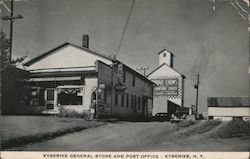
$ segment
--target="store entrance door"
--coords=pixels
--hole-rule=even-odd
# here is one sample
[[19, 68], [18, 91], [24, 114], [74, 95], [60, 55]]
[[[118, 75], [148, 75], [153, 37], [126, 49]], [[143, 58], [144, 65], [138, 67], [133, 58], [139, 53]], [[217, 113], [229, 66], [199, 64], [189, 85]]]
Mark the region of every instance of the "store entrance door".
[[147, 97], [144, 96], [143, 98], [142, 105], [143, 116], [147, 116], [148, 114], [148, 102]]
[[56, 99], [55, 101], [56, 97], [55, 99], [56, 94], [56, 90], [52, 88], [48, 89], [46, 89], [45, 94], [45, 104], [46, 110], [52, 110], [54, 109], [56, 104]]

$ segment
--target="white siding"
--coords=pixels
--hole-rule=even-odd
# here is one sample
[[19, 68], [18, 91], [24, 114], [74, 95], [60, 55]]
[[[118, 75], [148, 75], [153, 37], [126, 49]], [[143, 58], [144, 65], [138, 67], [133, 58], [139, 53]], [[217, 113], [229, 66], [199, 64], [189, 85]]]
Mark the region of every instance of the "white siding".
[[[152, 82], [154, 78], [155, 79], [167, 77], [177, 77], [179, 80], [179, 91], [180, 89], [179, 94], [181, 94], [177, 97], [159, 96], [154, 96], [153, 107], [153, 115], [157, 113], [164, 112], [167, 108], [167, 100], [168, 100], [178, 105], [182, 106], [183, 101], [183, 96], [184, 90], [182, 90], [183, 86], [183, 76], [173, 69], [166, 65], [164, 65], [157, 70], [151, 74], [150, 74], [148, 78], [152, 80]], [[165, 112], [167, 112], [166, 110]]]
[[208, 107], [208, 115], [210, 116], [231, 117], [237, 117], [237, 116], [241, 117], [246, 116], [250, 116], [250, 107]]
[[107, 64], [111, 64], [111, 61], [107, 59], [90, 53], [84, 50], [82, 50], [73, 46], [69, 45], [57, 50], [53, 53], [51, 53], [48, 57], [44, 58], [39, 61], [36, 62], [28, 67], [28, 70], [44, 69], [53, 68], [63, 68], [78, 67], [95, 66], [95, 61], [98, 60], [99, 60]]
[[217, 116], [212, 119], [218, 120], [229, 121], [233, 119], [232, 117], [223, 117], [219, 116], [218, 118]]
[[[165, 63], [169, 66], [170, 66], [171, 60], [171, 53], [165, 50], [164, 52], [163, 50], [163, 52], [159, 54], [159, 66], [163, 64], [164, 63]], [[165, 52], [166, 56], [164, 58], [164, 54]]]
[[181, 74], [180, 74], [173, 69], [166, 65], [164, 65], [157, 70], [151, 74], [149, 76], [150, 79], [155, 78], [162, 76], [181, 76]]

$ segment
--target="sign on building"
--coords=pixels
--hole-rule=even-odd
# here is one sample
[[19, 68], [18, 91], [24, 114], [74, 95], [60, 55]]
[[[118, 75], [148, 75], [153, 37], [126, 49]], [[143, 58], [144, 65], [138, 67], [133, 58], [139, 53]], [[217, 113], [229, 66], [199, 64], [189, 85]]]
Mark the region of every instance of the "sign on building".
[[157, 96], [178, 96], [179, 92], [179, 79], [177, 78], [171, 78], [165, 77], [167, 78], [152, 79], [152, 80], [156, 85], [154, 89], [154, 95]]
[[116, 64], [114, 67], [114, 71], [113, 69], [115, 77], [121, 82], [122, 80], [123, 82], [124, 70], [124, 65], [121, 63]]
[[120, 80], [122, 80], [123, 76], [123, 65], [124, 64], [120, 63], [118, 65], [117, 75]]
[[116, 85], [115, 83], [114, 89], [116, 94], [124, 94], [124, 93], [127, 88], [127, 86], [121, 83], [117, 83]]

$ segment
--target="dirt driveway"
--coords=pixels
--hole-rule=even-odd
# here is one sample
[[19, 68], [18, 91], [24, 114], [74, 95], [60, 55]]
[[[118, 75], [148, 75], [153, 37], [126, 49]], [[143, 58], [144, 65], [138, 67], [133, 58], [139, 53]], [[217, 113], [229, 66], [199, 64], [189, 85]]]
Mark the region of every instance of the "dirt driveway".
[[13, 150], [29, 150], [36, 151], [34, 150], [44, 151], [60, 151], [64, 150], [71, 151], [249, 151], [249, 139], [244, 138], [222, 139], [215, 139], [208, 136], [210, 132], [206, 132], [202, 134], [196, 134], [189, 136], [184, 136], [185, 132], [191, 131], [203, 123], [201, 122], [191, 126], [187, 128], [180, 129], [176, 129], [175, 125], [168, 122], [119, 122], [115, 123], [109, 123], [99, 127], [89, 129], [79, 132], [67, 135], [50, 140], [38, 143], [31, 144], [21, 147], [10, 149]]

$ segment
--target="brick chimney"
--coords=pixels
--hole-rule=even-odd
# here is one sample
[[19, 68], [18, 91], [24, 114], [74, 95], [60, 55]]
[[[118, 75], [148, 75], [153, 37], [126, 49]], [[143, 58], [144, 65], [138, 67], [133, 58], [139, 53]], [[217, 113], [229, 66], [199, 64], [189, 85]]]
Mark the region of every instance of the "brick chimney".
[[82, 47], [89, 48], [89, 35], [86, 34], [82, 36]]

